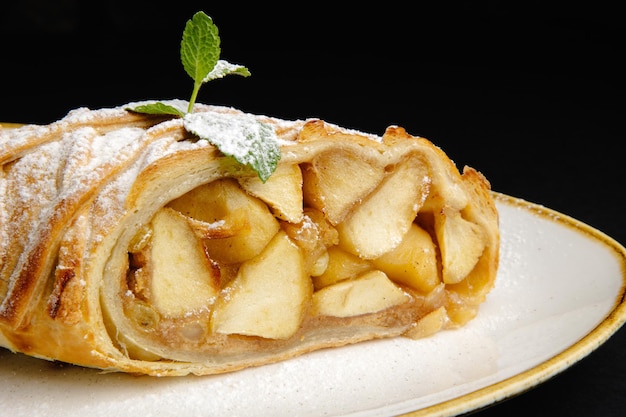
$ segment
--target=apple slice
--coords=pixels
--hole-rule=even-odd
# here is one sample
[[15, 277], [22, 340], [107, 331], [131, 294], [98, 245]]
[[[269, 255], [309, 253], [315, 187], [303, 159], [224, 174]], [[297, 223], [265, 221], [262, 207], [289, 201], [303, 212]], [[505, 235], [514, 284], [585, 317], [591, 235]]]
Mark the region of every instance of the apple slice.
[[264, 184], [257, 176], [241, 178], [238, 181], [244, 190], [268, 204], [275, 216], [282, 220], [285, 220], [292, 223], [297, 223], [301, 221], [303, 217], [303, 201], [302, 188], [303, 180], [302, 173], [299, 166], [295, 164], [293, 165], [278, 165], [274, 172]]
[[303, 165], [303, 183], [304, 201], [308, 206], [316, 208], [324, 213], [330, 222], [335, 225], [343, 220], [353, 207], [377, 187], [384, 177], [385, 173], [384, 169], [376, 162], [364, 159], [349, 151], [340, 149], [324, 153], [315, 158], [311, 164]]
[[184, 217], [173, 209], [163, 208], [156, 213], [151, 222], [152, 230], [150, 259], [151, 265], [150, 289], [149, 294], [151, 304], [164, 316], [171, 317], [180, 317], [188, 313], [209, 307], [214, 301], [220, 290], [220, 276], [219, 271], [207, 256], [201, 241], [192, 230]]
[[260, 255], [242, 264], [236, 277], [224, 290], [213, 311], [211, 325], [212, 331], [223, 334], [236, 334], [275, 339], [286, 339], [293, 335], [299, 328], [312, 293], [312, 284], [304, 270], [304, 261], [300, 248], [290, 240], [285, 232], [280, 231], [274, 237]]
[[393, 281], [404, 284], [424, 293], [429, 293], [441, 282], [440, 277], [437, 258], [437, 250], [433, 241], [429, 233], [413, 222], [401, 243], [394, 249], [373, 260], [374, 266], [387, 274]]
[[413, 339], [425, 338], [434, 334], [445, 328], [449, 321], [445, 307], [442, 306], [432, 311], [417, 321], [415, 325], [402, 335]]
[[434, 213], [434, 219], [435, 231], [440, 249], [442, 262], [443, 282], [447, 284], [455, 284], [460, 282], [473, 270], [485, 248], [485, 241], [482, 234], [482, 229], [477, 225], [463, 218], [458, 210], [444, 208]]
[[337, 225], [339, 236], [340, 246], [345, 250], [365, 259], [374, 259], [398, 246], [411, 226], [429, 190], [430, 180], [426, 165], [419, 159], [411, 157], [399, 164], [396, 168], [383, 182], [361, 205], [357, 206], [349, 217], [343, 222]]
[[[212, 259], [220, 263], [228, 264], [241, 262], [250, 259], [259, 254], [280, 228], [278, 221], [263, 202], [247, 193], [232, 179], [221, 179], [196, 188], [168, 204], [168, 206], [192, 218], [208, 224], [219, 225], [216, 229], [225, 232], [220, 236], [212, 236], [208, 233], [209, 238], [204, 240], [205, 245]], [[228, 229], [232, 233], [225, 233]]]
[[314, 314], [338, 317], [349, 317], [381, 311], [390, 307], [410, 301], [410, 296], [388, 278], [383, 271], [373, 270], [362, 275], [355, 279], [343, 281], [323, 288], [312, 295], [312, 310]]
[[354, 278], [373, 268], [371, 261], [362, 259], [357, 256], [343, 250], [337, 246], [328, 247], [328, 261], [325, 271], [321, 274], [312, 278], [314, 284], [314, 288], [317, 290], [344, 280]]

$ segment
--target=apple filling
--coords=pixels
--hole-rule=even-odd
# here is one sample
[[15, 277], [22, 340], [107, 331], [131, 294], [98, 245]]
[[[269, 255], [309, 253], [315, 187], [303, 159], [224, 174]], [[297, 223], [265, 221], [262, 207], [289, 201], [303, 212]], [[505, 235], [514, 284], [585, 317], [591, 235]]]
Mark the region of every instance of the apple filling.
[[[463, 281], [477, 265], [486, 244], [480, 227], [464, 217], [462, 207], [450, 207], [438, 203], [437, 193], [432, 193], [429, 173], [418, 158], [408, 158], [389, 166], [377, 167], [347, 152], [320, 154], [311, 162], [281, 166], [264, 184], [256, 177], [219, 179], [196, 188], [159, 209], [148, 224], [135, 236], [129, 248], [129, 268], [126, 280], [125, 312], [143, 332], [178, 345], [192, 342], [196, 345], [210, 344], [226, 337], [253, 337], [272, 340], [287, 340], [314, 321], [339, 320], [378, 314], [405, 305], [418, 306], [420, 311], [408, 336], [420, 337], [441, 329], [449, 318], [460, 324], [472, 318], [472, 309], [464, 313], [462, 300], [443, 288], [458, 286], [462, 296]], [[456, 310], [456, 314], [447, 314], [446, 309]]]

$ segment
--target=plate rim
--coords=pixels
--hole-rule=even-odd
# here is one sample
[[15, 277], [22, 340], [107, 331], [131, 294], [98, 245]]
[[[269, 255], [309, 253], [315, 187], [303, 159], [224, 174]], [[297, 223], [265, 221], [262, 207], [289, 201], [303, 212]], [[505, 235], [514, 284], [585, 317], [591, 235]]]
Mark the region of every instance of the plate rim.
[[583, 222], [563, 213], [533, 202], [496, 191], [490, 191], [496, 202], [522, 208], [534, 215], [573, 229], [601, 243], [615, 254], [621, 264], [622, 274], [622, 286], [616, 295], [613, 307], [596, 327], [571, 346], [541, 363], [527, 370], [469, 393], [401, 415], [405, 417], [421, 417], [437, 415], [443, 417], [478, 411], [487, 408], [505, 400], [516, 397], [548, 380], [569, 368], [586, 357], [602, 345], [626, 323], [626, 248], [616, 240], [603, 232]]
[[18, 128], [24, 126], [24, 124], [20, 123], [4, 122], [0, 121], [0, 128]]

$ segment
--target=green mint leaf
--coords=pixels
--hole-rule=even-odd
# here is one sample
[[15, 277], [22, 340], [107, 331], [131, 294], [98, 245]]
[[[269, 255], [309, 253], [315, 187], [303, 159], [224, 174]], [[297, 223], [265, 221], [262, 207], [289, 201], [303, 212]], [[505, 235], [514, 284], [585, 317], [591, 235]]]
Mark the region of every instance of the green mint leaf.
[[203, 12], [197, 12], [186, 24], [183, 34], [180, 51], [181, 60], [184, 68], [187, 73], [194, 81], [194, 86], [189, 104], [188, 112], [192, 112], [195, 101], [200, 87], [205, 77], [213, 70], [219, 59], [221, 51], [220, 46], [220, 40], [217, 26], [213, 22], [211, 18]]
[[177, 107], [160, 102], [155, 102], [132, 107], [128, 107], [127, 110], [139, 113], [149, 114], [156, 115], [172, 115], [180, 117], [184, 116], [185, 112]]
[[185, 129], [203, 139], [207, 140], [225, 154], [232, 157], [240, 163], [251, 167], [264, 183], [275, 170], [281, 155], [278, 139], [272, 127], [257, 120], [252, 114], [239, 114], [204, 112], [186, 114], [183, 119]]
[[246, 67], [236, 64], [232, 64], [227, 61], [223, 60], [218, 60], [214, 68], [209, 73], [202, 81], [204, 83], [215, 79], [222, 78], [227, 75], [233, 74], [242, 76], [247, 77], [251, 75], [249, 71]]
[[187, 23], [184, 30], [180, 50], [181, 60], [184, 68], [188, 75], [195, 81], [200, 81], [205, 78], [210, 71], [214, 68], [218, 61], [221, 53], [220, 46], [220, 40], [217, 26], [213, 23], [212, 18], [207, 15], [203, 12], [197, 12]]

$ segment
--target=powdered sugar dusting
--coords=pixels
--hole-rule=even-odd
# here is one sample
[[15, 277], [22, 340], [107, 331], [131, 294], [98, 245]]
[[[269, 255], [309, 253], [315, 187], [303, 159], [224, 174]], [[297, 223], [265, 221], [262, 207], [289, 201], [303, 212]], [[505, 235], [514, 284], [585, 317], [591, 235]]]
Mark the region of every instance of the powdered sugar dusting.
[[268, 130], [268, 125], [263, 124], [252, 115], [242, 114], [220, 114], [209, 112], [201, 112], [187, 115], [184, 122], [186, 129], [213, 143], [219, 143], [221, 151], [234, 157], [238, 160], [248, 160], [252, 151], [264, 152], [277, 147], [276, 137], [272, 130]]
[[[182, 121], [177, 119], [164, 122], [145, 131], [139, 129], [138, 133], [143, 135], [139, 140], [147, 140], [146, 136], [153, 136], [142, 150], [140, 155], [128, 166], [113, 179], [106, 184], [100, 192], [94, 204], [92, 222], [94, 226], [94, 240], [100, 241], [109, 228], [115, 225], [120, 218], [125, 214], [127, 199], [138, 175], [149, 166], [167, 156], [178, 152], [211, 146], [208, 142], [204, 141], [179, 140], [171, 131], [181, 126]], [[134, 141], [125, 146], [132, 148]]]
[[53, 129], [48, 126], [29, 125], [14, 129], [4, 129], [0, 128], [0, 162], [7, 161], [19, 157], [19, 150], [27, 147], [32, 141], [32, 137], [44, 137], [50, 134]]
[[6, 250], [8, 243], [8, 238], [9, 238], [6, 226], [8, 222], [8, 216], [6, 204], [7, 186], [4, 173], [1, 169], [0, 171], [0, 254], [4, 254]]
[[14, 236], [13, 243], [18, 244], [26, 240], [28, 236], [17, 232], [26, 225], [34, 228], [37, 224], [37, 219], [40, 209], [47, 206], [56, 196], [57, 190], [57, 173], [60, 162], [59, 156], [61, 147], [59, 142], [52, 142], [39, 147], [37, 152], [31, 152], [5, 169], [6, 174], [4, 181], [5, 194], [3, 200], [3, 217], [7, 219], [3, 224], [3, 228], [9, 236]]
[[210, 142], [225, 154], [233, 157], [240, 163], [249, 166], [255, 170], [263, 181], [267, 180], [274, 171], [281, 156], [280, 146], [275, 132], [272, 126], [261, 122], [253, 115], [241, 113], [229, 113], [200, 112], [184, 115], [184, 125], [187, 130]]

